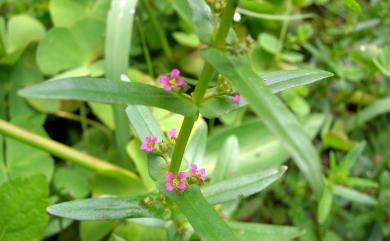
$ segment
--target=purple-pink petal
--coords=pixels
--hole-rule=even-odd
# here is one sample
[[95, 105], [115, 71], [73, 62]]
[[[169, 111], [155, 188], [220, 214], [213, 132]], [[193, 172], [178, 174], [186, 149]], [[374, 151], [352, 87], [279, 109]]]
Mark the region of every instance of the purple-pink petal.
[[165, 177], [167, 181], [171, 181], [172, 180], [174, 176], [172, 172], [168, 172], [165, 176]]
[[234, 95], [236, 96], [232, 96], [231, 99], [234, 103], [239, 103], [241, 98], [240, 99], [240, 95]]
[[171, 86], [167, 84], [168, 85], [164, 85], [163, 88], [164, 90], [168, 91], [172, 90], [172, 87]]
[[166, 183], [165, 188], [168, 192], [169, 192], [173, 191], [174, 187], [171, 183]]
[[145, 150], [145, 152], [148, 148], [148, 145], [144, 143], [142, 144], [141, 144], [140, 148], [141, 150]]
[[206, 170], [204, 168], [200, 168], [202, 169], [199, 169], [199, 173], [202, 177], [203, 176], [206, 174]]
[[172, 78], [177, 78], [180, 74], [180, 70], [176, 69], [173, 69], [170, 74]]
[[147, 136], [145, 139], [146, 143], [147, 143], [151, 142], [152, 138], [151, 136]]
[[164, 76], [160, 76], [160, 82], [161, 84], [165, 85], [169, 83], [169, 77], [166, 75], [162, 75]]
[[182, 182], [180, 183], [179, 183], [177, 187], [179, 190], [183, 190], [186, 189], [186, 183]]
[[191, 170], [197, 170], [198, 166], [196, 164], [192, 164], [191, 166]]
[[153, 143], [154, 141], [154, 143], [158, 142], [158, 137], [157, 136], [153, 136], [151, 139]]
[[184, 172], [179, 172], [177, 175], [178, 179], [182, 180], [186, 178], [186, 176]]
[[176, 137], [177, 132], [176, 128], [173, 128], [168, 131], [168, 136], [172, 138], [175, 137]]
[[184, 79], [179, 79], [177, 82], [177, 86], [181, 87], [185, 85], [186, 83]]
[[151, 152], [153, 151], [153, 147], [147, 146], [146, 151], [150, 153]]

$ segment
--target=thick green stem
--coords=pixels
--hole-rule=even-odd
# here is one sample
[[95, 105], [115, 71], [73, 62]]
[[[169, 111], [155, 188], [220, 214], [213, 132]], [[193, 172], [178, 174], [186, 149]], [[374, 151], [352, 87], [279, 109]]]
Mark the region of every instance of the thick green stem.
[[[195, 122], [195, 118], [185, 118], [182, 125], [173, 153], [171, 162], [170, 169], [173, 173], [177, 173], [179, 171], [187, 143], [193, 127]], [[229, 0], [221, 18], [221, 21], [217, 32], [216, 37], [211, 46], [211, 47], [220, 48], [224, 47], [225, 40], [231, 27], [234, 14], [238, 0]], [[195, 104], [199, 105], [207, 90], [209, 81], [211, 80], [214, 71], [212, 66], [210, 64], [206, 63], [202, 71], [198, 82], [193, 93], [193, 100]]]
[[139, 180], [139, 177], [133, 173], [127, 170], [91, 156], [76, 150], [60, 143], [40, 136], [20, 128], [3, 120], [0, 120], [0, 134], [7, 136], [29, 145], [33, 146], [37, 148], [48, 152], [58, 157], [91, 170], [99, 174], [103, 175], [123, 178], [127, 179]]

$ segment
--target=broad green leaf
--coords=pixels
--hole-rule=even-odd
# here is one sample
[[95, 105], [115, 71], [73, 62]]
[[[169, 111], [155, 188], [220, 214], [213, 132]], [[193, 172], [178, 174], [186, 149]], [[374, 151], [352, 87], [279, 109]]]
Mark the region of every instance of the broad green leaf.
[[375, 205], [377, 204], [377, 200], [366, 194], [344, 186], [339, 185], [335, 185], [333, 188], [333, 193], [348, 200], [359, 203], [369, 205]]
[[84, 57], [83, 53], [74, 36], [70, 30], [66, 28], [62, 28], [58, 27], [50, 30], [45, 37], [40, 43], [38, 47], [37, 54], [37, 62], [39, 67], [44, 74], [51, 75], [55, 74], [63, 70], [79, 66], [83, 64]]
[[283, 241], [294, 240], [305, 232], [303, 229], [295, 227], [275, 225], [266, 224], [250, 223], [234, 222], [230, 222], [229, 225], [234, 231], [240, 239], [238, 240], [243, 241]]
[[212, 184], [201, 189], [207, 200], [212, 204], [215, 204], [235, 200], [238, 198], [246, 197], [261, 191], [280, 178], [287, 169], [286, 165], [279, 168], [274, 168], [252, 174], [249, 174], [231, 178], [223, 181]]
[[207, 44], [211, 42], [213, 34], [214, 27], [213, 26], [213, 18], [210, 7], [207, 4], [205, 0], [187, 0], [187, 1], [190, 6], [192, 10], [192, 21], [193, 27], [201, 42]]
[[16, 15], [11, 18], [8, 22], [8, 30], [7, 34], [6, 49], [8, 53], [11, 53], [24, 48], [30, 43], [42, 39], [45, 34], [45, 29], [43, 25], [37, 20], [27, 15]]
[[236, 136], [232, 135], [226, 140], [222, 149], [217, 159], [216, 165], [217, 167], [212, 174], [212, 180], [210, 180], [214, 183], [218, 183], [218, 182], [223, 180], [230, 176], [237, 171], [238, 160], [239, 156], [239, 145], [238, 140]]
[[147, 217], [151, 216], [148, 210], [140, 205], [142, 202], [142, 198], [97, 198], [95, 199], [88, 199], [71, 201], [53, 205], [47, 208], [47, 211], [51, 214], [56, 216], [78, 220], [111, 220], [142, 217]]
[[271, 89], [273, 93], [277, 93], [298, 86], [310, 84], [323, 79], [333, 76], [333, 73], [317, 69], [298, 69], [296, 70], [289, 70], [277, 71], [264, 74], [261, 75], [259, 80], [263, 79], [266, 85]]
[[379, 100], [368, 106], [362, 110], [357, 113], [356, 116], [354, 116], [348, 120], [347, 126], [348, 130], [351, 130], [356, 127], [360, 126], [364, 124], [372, 119], [377, 116], [385, 113], [390, 112], [390, 97], [388, 97]]
[[[327, 78], [333, 76], [333, 74], [329, 72], [321, 70], [315, 69], [300, 69], [296, 70], [291, 70], [277, 71], [264, 74], [260, 75], [259, 81], [264, 81], [266, 85], [270, 88], [273, 93], [277, 93], [295, 87], [310, 84], [322, 79]], [[200, 113], [207, 118], [215, 118], [247, 105], [247, 101], [243, 100], [238, 104], [232, 102], [230, 97], [226, 96], [217, 96], [219, 97], [210, 98], [201, 104], [200, 109]]]
[[193, 185], [189, 187], [188, 186], [187, 190], [180, 194], [175, 192], [167, 193], [168, 197], [173, 200], [181, 212], [185, 215], [192, 226], [201, 239], [207, 241], [235, 241], [239, 240], [236, 235], [223, 220], [219, 216], [214, 209], [208, 202], [201, 192], [198, 186]]
[[104, 21], [107, 13], [110, 1], [108, 0], [81, 0], [77, 1], [61, 0], [51, 0], [49, 6], [50, 14], [55, 26], [70, 27], [76, 22], [82, 18], [86, 16], [90, 16]]
[[175, 93], [171, 92], [149, 85], [138, 83], [134, 83], [114, 81], [86, 77], [76, 78], [78, 77], [65, 79], [50, 81], [23, 89], [19, 92], [22, 96], [26, 97], [46, 99], [62, 99], [75, 100], [92, 101], [104, 103], [114, 104], [145, 105], [154, 106], [187, 116], [191, 116], [197, 113], [195, 105], [188, 100]]
[[185, 160], [189, 163], [200, 163], [204, 158], [207, 140], [207, 132], [208, 130], [207, 125], [203, 120], [200, 125], [198, 125], [191, 136], [189, 141], [186, 147], [184, 155], [184, 160]]
[[258, 76], [251, 67], [249, 60], [245, 56], [231, 57], [215, 49], [208, 49], [202, 52], [202, 56], [206, 60], [219, 72], [231, 80], [233, 84], [254, 110], [262, 119], [265, 124], [281, 141], [292, 156], [303, 173], [317, 194], [321, 193], [323, 186], [323, 177], [320, 164], [321, 162], [316, 150], [302, 127], [296, 119], [276, 96], [272, 94], [271, 90], [260, 80]]
[[44, 235], [44, 229], [48, 222], [48, 217], [44, 209], [49, 205], [48, 199], [49, 191], [48, 184], [45, 177], [42, 175], [37, 175], [25, 178], [19, 177], [0, 186], [0, 240], [5, 241], [38, 240], [42, 239]]
[[322, 224], [326, 221], [330, 213], [332, 205], [333, 197], [332, 186], [326, 186], [323, 191], [322, 196], [319, 203], [317, 213], [317, 218], [319, 223]]

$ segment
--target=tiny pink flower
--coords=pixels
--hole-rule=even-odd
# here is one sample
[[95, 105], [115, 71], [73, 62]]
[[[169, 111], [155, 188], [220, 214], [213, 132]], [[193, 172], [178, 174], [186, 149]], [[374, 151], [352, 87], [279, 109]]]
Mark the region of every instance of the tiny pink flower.
[[167, 181], [167, 182], [165, 186], [166, 190], [169, 192], [173, 191], [175, 189], [179, 191], [181, 191], [185, 190], [187, 186], [186, 181], [186, 177], [185, 173], [181, 172], [180, 172], [175, 176], [172, 172], [168, 172], [165, 177]]
[[382, 155], [380, 154], [376, 154], [375, 158], [377, 162], [378, 161], [382, 161], [383, 159]]
[[189, 172], [190, 176], [195, 177], [198, 181], [203, 182], [205, 181], [206, 170], [203, 168], [198, 169], [198, 166], [196, 164], [192, 164], [190, 169]]
[[157, 143], [158, 139], [156, 136], [147, 136], [145, 139], [145, 143], [142, 143], [140, 147], [140, 149], [145, 151], [149, 153], [153, 151], [156, 143]]
[[160, 76], [160, 82], [163, 86], [163, 89], [167, 91], [174, 90], [176, 90], [177, 91], [186, 86], [186, 83], [184, 79], [182, 78], [180, 78], [180, 70], [176, 69], [173, 69], [170, 73], [169, 75], [164, 75]]
[[232, 102], [237, 103], [239, 103], [241, 99], [240, 95], [235, 95], [231, 97]]
[[177, 132], [176, 128], [173, 128], [171, 129], [167, 132], [168, 136], [172, 139], [176, 139], [177, 137]]

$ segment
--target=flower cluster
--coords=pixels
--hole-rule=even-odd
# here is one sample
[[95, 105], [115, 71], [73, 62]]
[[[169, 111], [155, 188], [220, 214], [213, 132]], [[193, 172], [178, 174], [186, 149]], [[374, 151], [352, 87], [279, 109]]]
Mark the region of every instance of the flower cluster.
[[158, 141], [158, 137], [154, 136], [147, 136], [145, 139], [145, 143], [142, 143], [140, 147], [140, 149], [145, 151], [149, 153], [151, 153], [155, 148], [156, 144]]
[[[160, 145], [157, 145], [158, 141], [158, 137], [156, 136], [148, 136], [145, 138], [145, 142], [141, 144], [140, 149], [146, 152], [150, 153], [157, 150], [163, 153], [167, 152], [168, 151], [168, 147], [166, 143], [164, 141], [160, 141], [159, 144]], [[167, 132], [167, 136], [169, 137], [170, 141], [174, 142], [176, 140], [177, 136], [177, 132], [176, 128], [173, 128], [168, 131]]]
[[163, 86], [163, 89], [167, 91], [175, 90], [176, 91], [185, 90], [186, 86], [186, 84], [185, 80], [181, 77], [180, 76], [180, 70], [176, 69], [173, 69], [170, 73], [169, 75], [164, 75], [160, 76], [160, 82]]
[[188, 178], [184, 172], [180, 172], [176, 175], [175, 176], [172, 172], [168, 172], [165, 177], [167, 182], [165, 186], [166, 190], [170, 192], [174, 190], [179, 191], [184, 191], [187, 187], [189, 182], [190, 183], [195, 183], [202, 184], [204, 183], [206, 179], [205, 174], [206, 176], [206, 170], [203, 168], [198, 169], [198, 166], [195, 164], [193, 164], [190, 169], [188, 173], [189, 173], [189, 177]]

